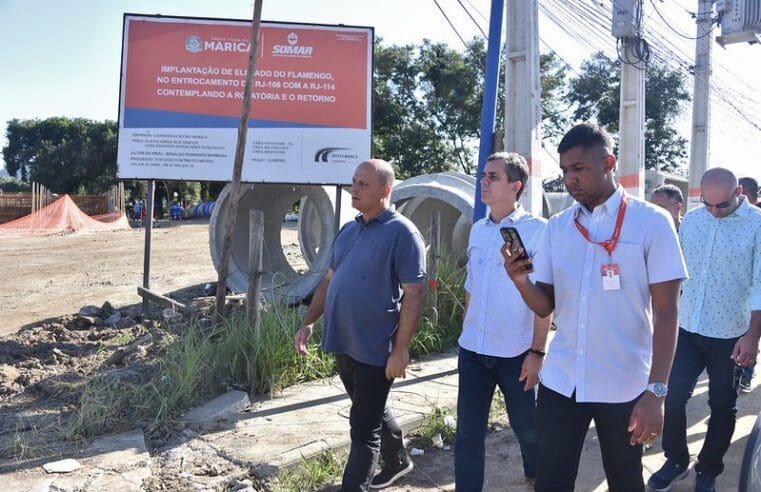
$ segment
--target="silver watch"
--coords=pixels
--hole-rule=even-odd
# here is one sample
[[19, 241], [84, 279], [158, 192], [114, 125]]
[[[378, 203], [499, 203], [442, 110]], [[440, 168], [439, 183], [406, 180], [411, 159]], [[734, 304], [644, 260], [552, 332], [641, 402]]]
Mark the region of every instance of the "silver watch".
[[647, 385], [646, 390], [651, 392], [657, 397], [664, 397], [667, 395], [668, 389], [667, 385], [664, 383], [657, 382], [655, 383], [651, 383]]

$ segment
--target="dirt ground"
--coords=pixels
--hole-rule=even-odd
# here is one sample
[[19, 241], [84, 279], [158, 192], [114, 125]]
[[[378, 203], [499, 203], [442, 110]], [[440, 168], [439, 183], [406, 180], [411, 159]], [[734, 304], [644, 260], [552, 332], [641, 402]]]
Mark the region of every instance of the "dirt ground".
[[[42, 237], [0, 239], [0, 274], [2, 281], [0, 292], [0, 336], [12, 334], [22, 328], [50, 319], [77, 312], [84, 305], [101, 305], [107, 300], [116, 308], [142, 302], [136, 291], [137, 286], [142, 285], [144, 232], [141, 228], [126, 231], [106, 232], [82, 235], [73, 234]], [[151, 268], [151, 290], [160, 293], [169, 293], [184, 289], [201, 288], [204, 283], [216, 281], [217, 275], [210, 258], [208, 221], [193, 220], [179, 223], [160, 222], [153, 232]], [[298, 249], [296, 223], [283, 223], [283, 239], [286, 249]]]

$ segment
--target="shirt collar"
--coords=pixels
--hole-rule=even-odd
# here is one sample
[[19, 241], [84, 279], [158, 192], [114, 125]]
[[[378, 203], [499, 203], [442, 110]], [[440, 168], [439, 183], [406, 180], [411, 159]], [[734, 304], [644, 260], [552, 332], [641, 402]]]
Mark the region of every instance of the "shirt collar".
[[[375, 221], [382, 223], [386, 222], [391, 219], [391, 218], [395, 212], [395, 206], [392, 204], [375, 217], [368, 222], [367, 223], [371, 223]], [[360, 212], [355, 218], [356, 221], [361, 224], [365, 224], [366, 223], [363, 216]]]
[[614, 191], [605, 202], [599, 205], [591, 212], [582, 204], [577, 201], [575, 205], [576, 209], [574, 212], [574, 217], [577, 217], [579, 213], [583, 213], [586, 215], [591, 216], [595, 210], [600, 209], [602, 214], [604, 213], [610, 216], [616, 215], [621, 204], [624, 192], [622, 187], [619, 184]]
[[729, 215], [730, 217], [736, 215], [740, 217], [745, 217], [750, 213], [751, 209], [750, 210], [751, 205], [745, 196], [741, 195], [739, 198], [740, 200], [740, 205]]
[[517, 204], [514, 210], [507, 216], [501, 220], [498, 224], [492, 220], [490, 214], [487, 214], [486, 221], [486, 225], [502, 225], [506, 223], [516, 223], [528, 215], [528, 212], [519, 204]]

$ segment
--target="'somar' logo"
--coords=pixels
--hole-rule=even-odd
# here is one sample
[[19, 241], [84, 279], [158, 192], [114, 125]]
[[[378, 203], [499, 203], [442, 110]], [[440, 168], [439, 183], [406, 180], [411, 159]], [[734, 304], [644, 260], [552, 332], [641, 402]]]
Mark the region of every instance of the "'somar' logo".
[[274, 44], [271, 52], [272, 56], [281, 57], [290, 57], [311, 58], [314, 48], [311, 46], [299, 45], [299, 36], [294, 32], [290, 32], [286, 37], [287, 44]]

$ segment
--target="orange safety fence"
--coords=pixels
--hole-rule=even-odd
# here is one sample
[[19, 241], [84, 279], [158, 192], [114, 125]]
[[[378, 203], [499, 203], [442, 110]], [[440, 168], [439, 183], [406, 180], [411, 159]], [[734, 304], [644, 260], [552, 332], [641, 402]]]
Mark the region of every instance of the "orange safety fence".
[[126, 216], [123, 212], [117, 212], [90, 217], [81, 210], [68, 194], [61, 197], [54, 202], [36, 212], [4, 224], [0, 224], [0, 237], [12, 237], [39, 236], [64, 233], [77, 233], [129, 229], [130, 225]]

